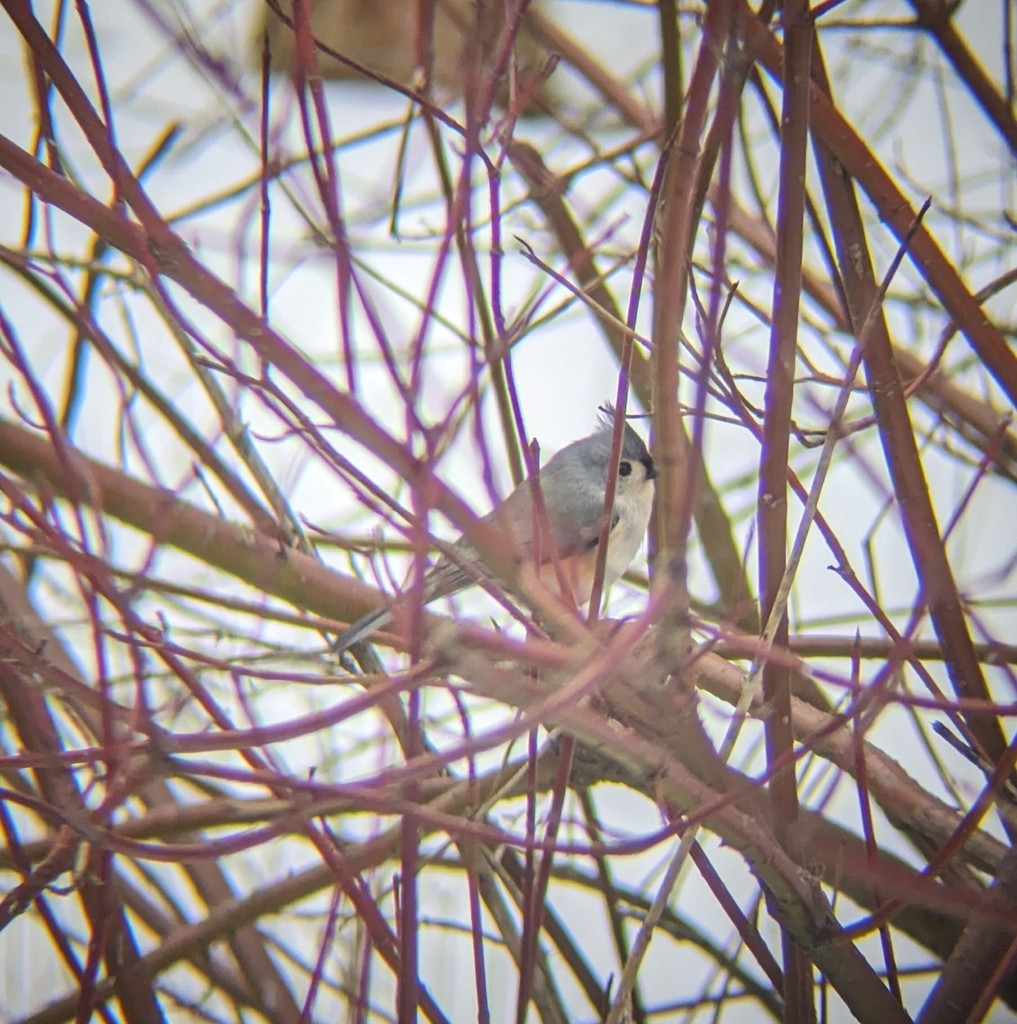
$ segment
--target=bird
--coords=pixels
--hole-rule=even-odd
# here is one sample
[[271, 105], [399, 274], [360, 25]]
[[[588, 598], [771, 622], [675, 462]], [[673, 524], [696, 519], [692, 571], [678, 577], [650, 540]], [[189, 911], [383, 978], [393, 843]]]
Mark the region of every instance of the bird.
[[[539, 553], [541, 577], [556, 590], [560, 571], [578, 607], [588, 603], [592, 593], [611, 457], [614, 410], [604, 405], [594, 433], [573, 442], [554, 454], [539, 471], [539, 485], [544, 511], [534, 515], [532, 480], [523, 481], [481, 521], [507, 533], [523, 561]], [[603, 579], [604, 589], [620, 577], [630, 565], [646, 535], [658, 472], [645, 442], [626, 421], [624, 427]], [[475, 584], [479, 578], [492, 576], [472, 542], [462, 535], [425, 575], [421, 595], [424, 605]], [[393, 621], [393, 606], [373, 610], [352, 624], [332, 643], [332, 651], [340, 654]], [[542, 521], [537, 550], [533, 542], [534, 525]]]

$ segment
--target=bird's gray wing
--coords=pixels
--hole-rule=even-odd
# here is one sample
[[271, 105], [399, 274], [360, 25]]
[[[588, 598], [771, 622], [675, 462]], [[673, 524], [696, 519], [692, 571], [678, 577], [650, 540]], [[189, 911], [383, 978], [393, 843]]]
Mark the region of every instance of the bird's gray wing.
[[[474, 545], [467, 537], [463, 536], [455, 543], [447, 554], [441, 556], [425, 582], [427, 601], [450, 595], [483, 578], [489, 578], [493, 575]], [[526, 480], [512, 491], [496, 509], [482, 517], [481, 521], [504, 534], [506, 543], [514, 545], [523, 557], [527, 557], [532, 549], [532, 496], [530, 483]]]
[[[585, 480], [575, 479], [569, 462], [559, 458], [564, 450], [550, 460], [540, 474], [540, 489], [548, 533], [540, 539], [540, 557], [542, 562], [551, 561], [555, 554], [561, 559], [589, 550], [598, 543], [603, 513], [603, 497], [598, 498]], [[425, 580], [424, 603], [453, 594], [484, 577], [492, 575], [474, 546], [466, 537], [461, 537], [453, 546], [448, 555], [441, 556]], [[523, 561], [533, 557], [534, 533], [533, 485], [528, 479], [515, 488], [498, 508], [484, 516], [482, 521], [507, 534], [507, 540], [514, 543]], [[363, 640], [392, 621], [392, 612], [385, 607], [369, 613], [349, 626], [335, 642], [332, 649], [338, 653]]]
[[332, 644], [332, 652], [340, 654], [355, 644], [361, 642], [378, 630], [389, 624], [392, 620], [391, 611], [387, 608], [380, 608], [366, 614], [346, 628]]
[[[423, 603], [427, 604], [441, 597], [450, 595], [475, 582], [482, 577], [490, 575], [472, 544], [464, 536], [452, 546], [453, 557], [442, 555], [424, 579]], [[353, 645], [368, 638], [375, 632], [393, 621], [393, 614], [390, 607], [377, 609], [364, 615], [345, 629], [331, 646], [334, 653], [341, 653]]]
[[[550, 529], [550, 536], [560, 559], [589, 550], [598, 544], [604, 513], [604, 492], [582, 472], [575, 460], [559, 459], [557, 454], [545, 466], [541, 475], [541, 489]], [[547, 561], [552, 557], [549, 550], [542, 552], [542, 560]], [[618, 516], [616, 511], [612, 527], [618, 522]]]
[[576, 486], [568, 464], [559, 462], [555, 456], [543, 469], [540, 476], [540, 499], [543, 509], [535, 515], [533, 503], [534, 483], [527, 479], [512, 492], [498, 511], [485, 516], [485, 520], [500, 528], [510, 530], [523, 561], [534, 557], [534, 527], [540, 529], [539, 556], [541, 563], [547, 563], [557, 556], [560, 560], [589, 550], [598, 543], [603, 514], [603, 497], [591, 496], [589, 487]]

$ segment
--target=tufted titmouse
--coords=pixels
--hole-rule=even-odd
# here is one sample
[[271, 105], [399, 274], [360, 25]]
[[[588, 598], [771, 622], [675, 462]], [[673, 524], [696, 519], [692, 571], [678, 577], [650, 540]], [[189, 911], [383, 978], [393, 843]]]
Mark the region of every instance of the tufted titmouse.
[[[603, 518], [613, 430], [611, 409], [606, 409], [596, 432], [559, 450], [539, 471], [540, 493], [546, 513], [546, 532], [542, 526], [539, 546], [540, 574], [551, 588], [557, 589], [558, 568], [578, 605], [586, 604], [591, 595], [597, 558], [597, 545]], [[603, 584], [605, 588], [621, 576], [635, 556], [647, 530], [657, 472], [643, 439], [626, 423], [624, 430]], [[424, 578], [423, 603], [458, 592], [477, 581], [478, 576], [490, 576], [473, 544], [463, 536], [450, 548], [456, 557], [442, 556]], [[534, 557], [533, 530], [543, 518], [534, 511], [532, 482], [524, 481], [482, 521], [509, 533], [522, 559]], [[362, 617], [339, 636], [332, 649], [340, 653], [393, 620], [390, 609], [379, 609]], [[465, 566], [476, 567], [472, 573]]]

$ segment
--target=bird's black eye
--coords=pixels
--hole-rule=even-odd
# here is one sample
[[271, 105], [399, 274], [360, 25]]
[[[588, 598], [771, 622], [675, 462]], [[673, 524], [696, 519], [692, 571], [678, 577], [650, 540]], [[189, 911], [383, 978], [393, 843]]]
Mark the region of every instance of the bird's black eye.
[[630, 462], [626, 460], [622, 460], [619, 466], [619, 477], [628, 477], [632, 471], [632, 466]]

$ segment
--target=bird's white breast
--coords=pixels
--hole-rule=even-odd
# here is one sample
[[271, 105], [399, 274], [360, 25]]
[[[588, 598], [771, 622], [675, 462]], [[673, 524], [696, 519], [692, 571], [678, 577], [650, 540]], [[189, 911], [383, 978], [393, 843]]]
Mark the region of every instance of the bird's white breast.
[[654, 488], [648, 480], [635, 494], [615, 497], [615, 513], [619, 516], [617, 524], [609, 535], [604, 586], [609, 585], [621, 577], [631, 564], [641, 545], [647, 530], [651, 510]]

